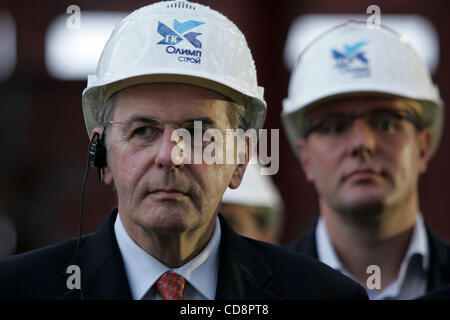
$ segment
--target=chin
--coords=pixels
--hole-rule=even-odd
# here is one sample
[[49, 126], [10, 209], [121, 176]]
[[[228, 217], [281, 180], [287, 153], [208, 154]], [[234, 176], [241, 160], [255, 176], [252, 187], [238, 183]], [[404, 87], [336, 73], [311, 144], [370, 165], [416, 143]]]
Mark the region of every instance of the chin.
[[340, 204], [337, 209], [337, 212], [349, 218], [353, 221], [359, 223], [364, 224], [368, 223], [371, 224], [382, 219], [385, 207], [385, 201], [381, 199], [373, 198], [368, 198], [364, 199], [358, 199], [358, 201], [352, 201]]
[[135, 217], [136, 223], [146, 230], [155, 232], [172, 233], [179, 233], [188, 231], [195, 228], [199, 221], [198, 216], [189, 208], [185, 208], [185, 206], [166, 206], [156, 205], [151, 208], [143, 208], [137, 212]]
[[365, 206], [370, 205], [376, 203], [385, 202], [389, 196], [393, 192], [385, 186], [371, 185], [360, 185], [355, 187], [344, 190], [341, 197], [344, 201], [350, 205], [359, 206]]
[[380, 217], [381, 217], [385, 208], [388, 195], [386, 189], [378, 188], [363, 188], [365, 187], [354, 190], [350, 190], [345, 194], [340, 196], [340, 200], [336, 208], [338, 212], [357, 220], [366, 220], [371, 221]]

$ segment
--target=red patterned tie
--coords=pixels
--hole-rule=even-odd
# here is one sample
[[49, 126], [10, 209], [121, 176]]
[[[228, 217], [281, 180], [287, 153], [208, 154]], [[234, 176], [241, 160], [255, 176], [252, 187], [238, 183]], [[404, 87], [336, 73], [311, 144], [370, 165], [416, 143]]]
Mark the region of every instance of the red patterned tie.
[[182, 276], [172, 272], [166, 272], [157, 280], [156, 284], [156, 288], [160, 296], [165, 300], [184, 300], [183, 293], [185, 285], [185, 280]]

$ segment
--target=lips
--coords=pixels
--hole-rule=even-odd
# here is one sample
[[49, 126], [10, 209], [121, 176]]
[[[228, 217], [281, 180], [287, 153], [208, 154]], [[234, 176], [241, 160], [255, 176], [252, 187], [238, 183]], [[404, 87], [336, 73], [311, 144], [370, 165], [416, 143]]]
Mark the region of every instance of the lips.
[[343, 182], [350, 181], [348, 180], [355, 182], [366, 180], [372, 180], [376, 178], [381, 176], [380, 172], [377, 171], [372, 169], [357, 169], [359, 170], [355, 170], [344, 176], [343, 181]]
[[177, 198], [182, 197], [189, 196], [189, 193], [178, 189], [156, 189], [149, 192], [149, 196], [150, 195], [160, 198]]

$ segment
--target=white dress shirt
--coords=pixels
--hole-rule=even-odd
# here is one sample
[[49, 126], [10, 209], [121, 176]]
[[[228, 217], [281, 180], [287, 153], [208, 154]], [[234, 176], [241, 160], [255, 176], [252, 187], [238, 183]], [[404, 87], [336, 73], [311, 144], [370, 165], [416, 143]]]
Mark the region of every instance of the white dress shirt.
[[210, 240], [203, 250], [194, 258], [184, 265], [178, 268], [170, 268], [164, 265], [141, 248], [133, 241], [125, 229], [118, 213], [114, 227], [115, 234], [124, 263], [126, 273], [132, 296], [134, 300], [160, 300], [162, 299], [155, 288], [154, 284], [165, 272], [169, 271], [174, 272], [184, 277], [186, 281], [184, 292], [184, 299], [189, 300], [214, 300], [216, 292], [219, 262], [219, 247], [221, 236], [221, 231], [219, 219], [217, 217], [214, 231]]
[[[397, 279], [380, 292], [370, 289], [364, 286], [371, 300], [392, 299], [404, 300], [416, 298], [426, 293], [427, 281], [427, 271], [429, 263], [429, 256], [428, 241], [425, 226], [422, 215], [418, 214], [409, 246], [407, 251], [402, 261]], [[319, 260], [356, 281], [344, 267], [338, 257], [328, 234], [325, 223], [322, 218], [319, 218], [316, 231], [316, 241]], [[381, 278], [384, 272], [381, 268]], [[368, 274], [368, 277], [372, 274]]]

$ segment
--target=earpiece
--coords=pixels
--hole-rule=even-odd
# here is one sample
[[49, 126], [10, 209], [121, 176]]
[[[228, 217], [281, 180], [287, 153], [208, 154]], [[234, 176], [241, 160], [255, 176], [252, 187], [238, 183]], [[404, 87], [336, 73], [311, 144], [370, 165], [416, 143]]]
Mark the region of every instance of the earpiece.
[[95, 167], [99, 169], [98, 177], [101, 184], [102, 180], [102, 168], [106, 166], [106, 149], [103, 137], [103, 135], [101, 136], [97, 133], [95, 133], [92, 138], [90, 143], [89, 150], [89, 162], [94, 169]]
[[[74, 255], [72, 260], [72, 264], [78, 265], [78, 254], [79, 252], [82, 234], [83, 216], [84, 202], [86, 183], [88, 178], [89, 170], [89, 164], [93, 167], [97, 167], [99, 170], [99, 182], [102, 183], [102, 168], [106, 166], [106, 150], [103, 135], [101, 137], [98, 133], [94, 133], [90, 141], [88, 149], [88, 154], [85, 173], [82, 184], [81, 201], [80, 211], [79, 232], [76, 246]], [[80, 287], [80, 299], [84, 301], [83, 291]]]
[[94, 167], [101, 168], [106, 166], [106, 149], [104, 144], [103, 137], [104, 136], [100, 137], [98, 133], [95, 133], [92, 138], [92, 139], [89, 150], [89, 161], [92, 167]]

